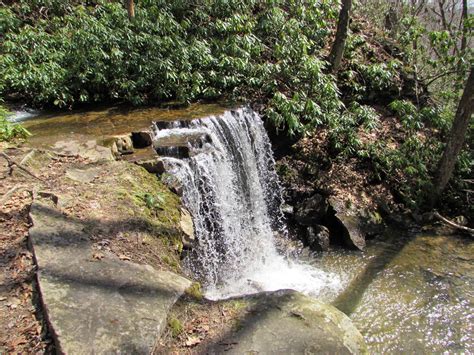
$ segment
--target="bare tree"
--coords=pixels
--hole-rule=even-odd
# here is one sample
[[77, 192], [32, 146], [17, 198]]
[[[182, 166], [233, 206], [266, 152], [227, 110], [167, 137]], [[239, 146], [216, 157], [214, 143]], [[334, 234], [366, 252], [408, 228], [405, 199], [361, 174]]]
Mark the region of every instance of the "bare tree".
[[335, 38], [329, 57], [330, 64], [333, 72], [337, 71], [340, 65], [343, 55], [348, 29], [350, 17], [350, 13], [352, 5], [352, 0], [342, 0], [342, 6], [339, 15], [336, 34]]
[[474, 109], [474, 70], [471, 68], [470, 74], [465, 85], [464, 91], [458, 106], [452, 128], [447, 140], [444, 152], [439, 164], [438, 170], [434, 182], [435, 191], [432, 201], [432, 205], [436, 202], [446, 186], [452, 175], [456, 161], [464, 143], [466, 134]]

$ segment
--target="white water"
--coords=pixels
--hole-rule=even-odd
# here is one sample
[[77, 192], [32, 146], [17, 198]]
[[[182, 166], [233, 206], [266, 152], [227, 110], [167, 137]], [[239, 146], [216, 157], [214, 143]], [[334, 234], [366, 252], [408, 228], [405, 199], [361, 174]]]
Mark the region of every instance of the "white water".
[[199, 130], [206, 133], [204, 138], [188, 144], [189, 159], [164, 158], [167, 171], [177, 177], [183, 185], [183, 202], [192, 214], [197, 242], [186, 259], [187, 266], [203, 282], [206, 298], [219, 299], [265, 291], [292, 289], [315, 296], [329, 288], [334, 290], [340, 287], [339, 279], [334, 275], [288, 257], [277, 251], [275, 236], [285, 237], [286, 233], [280, 208], [282, 198], [269, 140], [259, 116], [250, 109], [238, 109], [217, 117], [211, 117], [173, 125], [166, 129], [156, 129], [156, 135], [161, 139], [180, 135], [179, 131]]

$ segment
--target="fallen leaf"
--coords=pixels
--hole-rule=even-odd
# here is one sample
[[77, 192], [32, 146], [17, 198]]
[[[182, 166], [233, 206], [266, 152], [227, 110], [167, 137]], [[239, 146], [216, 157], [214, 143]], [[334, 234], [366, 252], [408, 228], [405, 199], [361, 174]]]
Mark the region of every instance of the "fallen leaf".
[[131, 258], [125, 255], [121, 254], [120, 256], [119, 254], [119, 258], [120, 260], [129, 261], [131, 260]]
[[189, 336], [185, 343], [186, 348], [187, 347], [192, 347], [200, 343], [202, 341], [199, 338], [194, 336]]

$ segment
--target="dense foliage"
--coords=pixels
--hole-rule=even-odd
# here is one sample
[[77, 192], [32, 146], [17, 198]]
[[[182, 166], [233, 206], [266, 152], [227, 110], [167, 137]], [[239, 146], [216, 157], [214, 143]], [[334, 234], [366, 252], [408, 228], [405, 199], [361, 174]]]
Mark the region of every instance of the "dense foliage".
[[[472, 50], [468, 47], [454, 52], [453, 47], [469, 37], [473, 23], [471, 15], [462, 29], [444, 30], [430, 27], [424, 19], [409, 11], [408, 3], [400, 12], [396, 30], [389, 33], [366, 23], [362, 18], [368, 16], [373, 25], [386, 16], [388, 1], [365, 0], [361, 3], [381, 3], [367, 11], [356, 3], [357, 16], [351, 23], [342, 65], [337, 74], [331, 74], [326, 60], [332, 40], [339, 1], [333, 0], [285, 1], [281, 0], [195, 1], [137, 0], [136, 17], [130, 20], [121, 1], [99, 0], [17, 0], [0, 9], [0, 29], [2, 45], [0, 49], [0, 97], [11, 99], [20, 98], [38, 106], [72, 107], [77, 104], [116, 100], [138, 105], [174, 101], [183, 103], [224, 98], [262, 103], [263, 113], [276, 127], [290, 134], [309, 134], [320, 126], [328, 130], [332, 157], [336, 159], [357, 159], [368, 162], [377, 178], [388, 181], [406, 203], [413, 206], [422, 204], [442, 149], [442, 143], [451, 125], [462, 82], [472, 64]], [[473, 150], [468, 146], [460, 158], [453, 186], [460, 192], [463, 183], [472, 172]], [[362, 138], [387, 129], [386, 115], [398, 117], [397, 136], [374, 141]]]
[[134, 104], [153, 103], [166, 100], [189, 102], [200, 98], [211, 99], [229, 96], [235, 99], [262, 98], [270, 102], [268, 114], [277, 124], [286, 125], [290, 132], [301, 132], [306, 124], [326, 121], [341, 107], [336, 86], [332, 76], [323, 72], [326, 64], [320, 56], [330, 34], [329, 22], [334, 18], [337, 8], [333, 0], [296, 2], [278, 1], [160, 1], [142, 0], [137, 3], [136, 18], [129, 20], [121, 2], [95, 1], [86, 6], [70, 1], [48, 0], [26, 1], [20, 0], [10, 7], [1, 9], [0, 22], [4, 35], [0, 65], [0, 93], [5, 97], [20, 96], [38, 105], [51, 104], [62, 107], [81, 102], [92, 102], [116, 99], [124, 100]]

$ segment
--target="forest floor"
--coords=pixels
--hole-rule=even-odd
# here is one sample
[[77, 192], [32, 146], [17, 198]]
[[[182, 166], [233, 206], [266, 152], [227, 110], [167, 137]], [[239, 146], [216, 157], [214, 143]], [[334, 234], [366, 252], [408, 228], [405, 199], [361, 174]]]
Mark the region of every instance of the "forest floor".
[[[98, 163], [78, 155], [64, 155], [43, 151], [38, 151], [26, 146], [8, 148], [0, 146], [0, 150], [18, 165], [27, 169], [31, 174], [14, 165], [12, 172], [5, 158], [0, 156], [0, 323], [0, 353], [53, 353], [54, 346], [43, 317], [36, 280], [36, 266], [28, 239], [28, 231], [30, 227], [29, 210], [35, 196], [47, 196], [56, 201], [63, 215], [84, 221], [94, 247], [90, 261], [100, 262], [103, 258], [114, 257], [139, 264], [147, 264], [158, 270], [170, 270], [180, 273], [179, 256], [176, 250], [176, 241], [180, 234], [178, 226], [179, 216], [179, 203], [177, 197], [169, 192], [154, 176], [135, 164], [113, 161]], [[166, 201], [166, 208], [155, 211], [148, 208], [143, 200], [137, 197], [149, 192], [159, 193]], [[79, 172], [88, 172], [82, 176], [73, 176]], [[70, 178], [84, 179], [88, 181], [75, 180]]]

